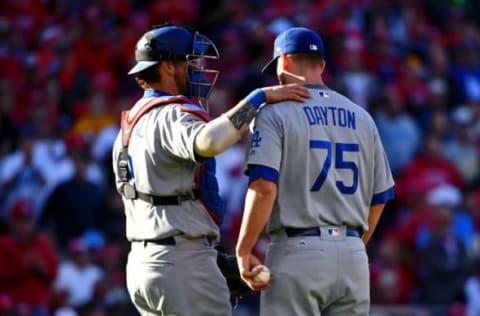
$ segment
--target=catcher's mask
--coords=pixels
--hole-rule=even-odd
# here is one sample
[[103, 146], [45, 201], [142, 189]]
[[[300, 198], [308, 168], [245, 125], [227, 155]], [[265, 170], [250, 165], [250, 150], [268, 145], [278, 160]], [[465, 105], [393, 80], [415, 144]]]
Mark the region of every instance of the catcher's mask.
[[217, 79], [219, 70], [209, 69], [207, 63], [215, 59], [219, 59], [219, 53], [214, 43], [207, 37], [196, 31], [182, 27], [168, 24], [156, 27], [144, 34], [137, 43], [135, 53], [136, 65], [129, 71], [128, 75], [134, 75], [159, 63], [164, 60], [177, 61], [187, 61], [187, 74], [189, 85], [189, 97], [207, 99]]

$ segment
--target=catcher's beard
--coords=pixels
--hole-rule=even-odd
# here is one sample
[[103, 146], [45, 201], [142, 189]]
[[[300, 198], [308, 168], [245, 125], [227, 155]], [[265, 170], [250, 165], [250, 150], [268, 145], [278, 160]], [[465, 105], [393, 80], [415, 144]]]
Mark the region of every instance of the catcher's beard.
[[186, 72], [181, 73], [177, 72], [175, 72], [174, 76], [174, 80], [177, 87], [179, 91], [179, 94], [189, 97], [191, 97], [190, 94], [188, 81], [187, 77]]
[[[186, 73], [184, 74], [175, 73], [174, 78], [175, 83], [178, 89], [180, 94], [189, 97], [187, 98], [191, 98], [190, 91], [190, 85], [188, 81]], [[198, 101], [201, 106], [209, 113], [209, 109], [208, 100], [205, 98], [198, 98]]]

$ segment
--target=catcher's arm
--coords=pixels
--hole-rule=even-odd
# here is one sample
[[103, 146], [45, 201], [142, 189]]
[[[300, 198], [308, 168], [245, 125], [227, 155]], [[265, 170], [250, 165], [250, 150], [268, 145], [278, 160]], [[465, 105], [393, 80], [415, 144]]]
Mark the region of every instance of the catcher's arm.
[[212, 157], [224, 151], [238, 141], [247, 130], [249, 124], [255, 116], [259, 107], [264, 103], [273, 103], [288, 100], [292, 100], [302, 102], [310, 96], [308, 89], [301, 85], [297, 84], [289, 84], [287, 85], [280, 85], [256, 89], [234, 107], [219, 117], [208, 123], [198, 134], [195, 139], [194, 149], [197, 154], [203, 157]]

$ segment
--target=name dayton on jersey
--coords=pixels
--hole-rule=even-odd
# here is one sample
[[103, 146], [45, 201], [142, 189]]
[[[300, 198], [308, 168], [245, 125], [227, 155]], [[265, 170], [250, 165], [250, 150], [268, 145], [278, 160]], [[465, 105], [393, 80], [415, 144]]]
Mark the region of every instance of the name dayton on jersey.
[[[303, 109], [308, 121], [309, 125], [322, 125], [326, 126], [329, 125], [350, 128], [356, 130], [355, 113], [343, 108], [339, 108], [331, 106], [304, 106]], [[320, 96], [328, 98], [328, 93], [324, 92], [320, 92]]]

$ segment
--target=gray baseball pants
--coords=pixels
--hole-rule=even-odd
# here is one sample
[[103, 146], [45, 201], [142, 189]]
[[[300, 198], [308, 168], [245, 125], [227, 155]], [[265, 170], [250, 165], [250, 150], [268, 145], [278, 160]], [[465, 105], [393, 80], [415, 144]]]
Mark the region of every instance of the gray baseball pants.
[[293, 237], [277, 236], [268, 247], [265, 264], [271, 269], [273, 275], [270, 288], [261, 292], [260, 311], [260, 316], [316, 316], [356, 316], [369, 316], [370, 294], [368, 259], [365, 247], [361, 239], [357, 237], [335, 236]]
[[141, 242], [133, 242], [128, 258], [127, 267], [127, 287], [132, 301], [142, 316], [160, 315], [165, 316], [227, 316], [232, 314], [227, 284], [216, 263], [216, 250], [211, 246], [204, 244], [204, 238], [194, 239], [176, 238], [176, 246], [167, 246]]

